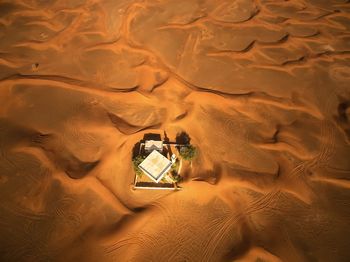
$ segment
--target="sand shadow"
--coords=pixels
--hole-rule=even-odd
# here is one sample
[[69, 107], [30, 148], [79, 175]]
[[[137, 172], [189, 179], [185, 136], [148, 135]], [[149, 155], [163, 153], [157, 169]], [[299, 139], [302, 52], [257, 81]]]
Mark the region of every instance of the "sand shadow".
[[0, 151], [3, 151], [9, 147], [14, 145], [23, 143], [26, 144], [30, 141], [32, 136], [38, 135], [41, 133], [40, 132], [36, 130], [26, 127], [4, 118], [0, 118]]
[[240, 234], [242, 238], [239, 243], [238, 243], [233, 247], [231, 249], [228, 253], [226, 253], [224, 257], [224, 261], [234, 261], [238, 259], [248, 252], [252, 245], [251, 232], [251, 231], [245, 219], [243, 219], [243, 220], [240, 224]]
[[211, 170], [207, 170], [200, 173], [199, 176], [196, 177], [191, 180], [196, 181], [201, 181], [206, 182], [212, 185], [213, 185], [217, 184], [220, 180], [222, 175], [222, 168], [220, 164], [216, 163]]
[[86, 176], [92, 169], [96, 167], [99, 161], [87, 162], [82, 161], [75, 156], [65, 145], [61, 143], [57, 137], [51, 134], [41, 134], [35, 135], [32, 139], [32, 146], [41, 148], [45, 153], [50, 160], [54, 163], [56, 167], [62, 170], [71, 178], [76, 179], [80, 179]]

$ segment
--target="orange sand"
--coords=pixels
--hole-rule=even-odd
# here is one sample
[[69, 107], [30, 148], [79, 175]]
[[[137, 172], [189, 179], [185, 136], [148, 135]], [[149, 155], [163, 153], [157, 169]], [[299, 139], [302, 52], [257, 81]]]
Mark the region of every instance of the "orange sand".
[[[222, 0], [102, 1], [90, 0], [1, 0], [0, 8], [0, 261], [294, 261], [348, 261], [350, 257], [350, 67], [350, 3], [345, 0]], [[177, 192], [133, 190], [132, 149], [145, 133], [163, 133], [164, 129], [173, 141], [177, 133], [186, 131], [200, 152], [192, 164], [184, 163], [182, 173], [184, 177], [183, 190]]]

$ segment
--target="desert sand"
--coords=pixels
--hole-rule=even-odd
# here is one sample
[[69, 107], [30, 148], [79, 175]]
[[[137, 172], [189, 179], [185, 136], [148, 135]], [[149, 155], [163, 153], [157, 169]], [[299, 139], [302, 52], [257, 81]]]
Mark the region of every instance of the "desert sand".
[[[285, 261], [350, 261], [350, 3], [346, 0], [128, 0], [0, 0], [0, 261]], [[134, 190], [132, 185], [134, 178], [131, 159], [132, 148], [147, 133], [163, 134], [165, 130], [172, 141], [179, 132], [187, 132], [199, 155], [190, 163], [184, 163], [182, 191], [147, 190]]]

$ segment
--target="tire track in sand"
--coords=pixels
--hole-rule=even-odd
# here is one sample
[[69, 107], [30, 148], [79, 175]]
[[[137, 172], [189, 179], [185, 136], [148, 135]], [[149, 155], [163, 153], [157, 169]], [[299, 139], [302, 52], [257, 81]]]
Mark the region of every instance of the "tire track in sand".
[[205, 247], [202, 256], [202, 261], [208, 261], [208, 262], [212, 261], [212, 256], [214, 255], [215, 251], [221, 244], [224, 239], [228, 234], [229, 231], [233, 229], [231, 228], [238, 225], [236, 224], [243, 223], [247, 217], [259, 212], [266, 210], [276, 210], [275, 204], [276, 205], [282, 193], [281, 189], [276, 189], [271, 191], [263, 196], [249, 203], [248, 206], [241, 211], [236, 213], [225, 221], [219, 230], [215, 232], [213, 236], [208, 237], [208, 241], [205, 243]]
[[[330, 120], [324, 119], [321, 124], [320, 138], [321, 144], [320, 149], [316, 156], [310, 160], [304, 161], [293, 168], [291, 172], [287, 174], [287, 178], [294, 179], [303, 177], [307, 174], [311, 174], [311, 170], [322, 166], [326, 166], [333, 154], [335, 150], [336, 136], [333, 125]], [[325, 112], [331, 112], [332, 107], [335, 98], [332, 92], [326, 102], [325, 108]]]

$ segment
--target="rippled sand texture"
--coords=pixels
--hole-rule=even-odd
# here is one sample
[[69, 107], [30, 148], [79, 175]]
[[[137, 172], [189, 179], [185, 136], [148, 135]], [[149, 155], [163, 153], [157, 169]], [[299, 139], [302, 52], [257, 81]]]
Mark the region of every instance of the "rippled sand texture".
[[[221, 0], [125, 1], [100, 0], [20, 0], [12, 1], [0, 0], [0, 261], [337, 261], [349, 261], [350, 257], [350, 18], [350, 3], [346, 0]], [[163, 133], [164, 129], [172, 140], [178, 132], [186, 131], [199, 150], [198, 159], [183, 166], [183, 191], [174, 192], [132, 190], [134, 176], [131, 165], [131, 150], [145, 133]]]

